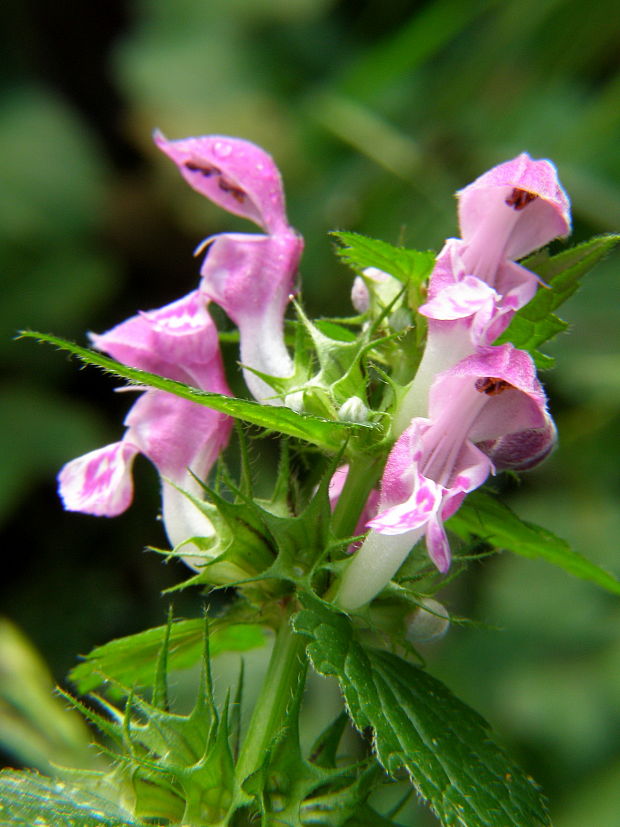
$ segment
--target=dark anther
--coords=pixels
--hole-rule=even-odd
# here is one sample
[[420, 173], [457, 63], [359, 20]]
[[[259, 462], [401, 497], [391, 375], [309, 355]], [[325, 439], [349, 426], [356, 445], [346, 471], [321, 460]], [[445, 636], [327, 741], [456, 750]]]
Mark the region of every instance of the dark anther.
[[505, 201], [506, 205], [512, 207], [518, 211], [523, 209], [532, 201], [539, 197], [535, 194], [518, 188], [514, 188], [510, 196]]
[[475, 388], [478, 392], [487, 394], [488, 395], [496, 395], [501, 393], [506, 390], [515, 387], [503, 379], [491, 377], [481, 377], [475, 381]]
[[204, 177], [208, 178], [214, 175], [221, 175], [221, 170], [215, 166], [211, 165], [199, 165], [193, 162], [189, 161], [184, 163], [184, 165], [189, 171], [193, 172], [197, 172], [201, 173]]
[[244, 202], [246, 198], [246, 193], [241, 189], [235, 186], [223, 178], [220, 178], [218, 182], [219, 188], [224, 192], [231, 195], [234, 199], [240, 203]]

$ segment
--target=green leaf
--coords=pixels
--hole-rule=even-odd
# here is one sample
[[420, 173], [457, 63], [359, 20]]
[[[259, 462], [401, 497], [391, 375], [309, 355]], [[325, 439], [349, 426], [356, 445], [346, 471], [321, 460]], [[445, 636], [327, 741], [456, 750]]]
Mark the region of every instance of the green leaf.
[[374, 430], [371, 425], [333, 421], [295, 411], [286, 407], [262, 405], [256, 402], [200, 390], [172, 380], [144, 371], [128, 367], [99, 353], [82, 347], [56, 336], [30, 331], [22, 331], [19, 335], [54, 345], [77, 356], [85, 363], [97, 366], [112, 374], [122, 377], [137, 385], [153, 387], [206, 406], [251, 424], [303, 440], [329, 451], [338, 452], [351, 434], [368, 435]]
[[446, 827], [532, 827], [549, 824], [544, 801], [536, 784], [515, 765], [491, 738], [488, 724], [473, 710], [460, 701], [441, 683], [420, 668], [391, 653], [363, 647], [354, 637], [349, 619], [315, 598], [305, 597], [306, 607], [295, 619], [295, 630], [309, 637], [308, 654], [317, 672], [338, 678], [351, 718], [359, 730], [372, 727], [377, 757], [388, 773], [393, 774], [405, 768], [418, 791]]
[[0, 772], [0, 827], [87, 827], [147, 827], [141, 822], [135, 821], [127, 812], [115, 803], [90, 791], [62, 782], [53, 780], [32, 772], [5, 771]]
[[5, 618], [0, 618], [0, 744], [3, 750], [24, 765], [49, 773], [54, 772], [54, 765], [78, 766], [83, 768], [96, 766], [97, 760], [90, 746], [90, 734], [78, 716], [66, 708], [66, 704], [53, 695], [54, 682], [51, 675], [35, 650], [18, 628]]
[[579, 287], [581, 277], [586, 274], [620, 242], [620, 235], [609, 234], [595, 237], [584, 243], [550, 257], [546, 251], [538, 252], [521, 263], [537, 274], [549, 287], [539, 289], [533, 299], [516, 313], [509, 327], [497, 340], [496, 344], [511, 342], [517, 347], [531, 352], [539, 368], [552, 367], [553, 359], [537, 351], [540, 345], [567, 329], [567, 323], [557, 317], [553, 312], [571, 296]]
[[499, 548], [505, 549], [529, 558], [541, 558], [584, 580], [594, 583], [615, 594], [620, 594], [620, 581], [612, 575], [571, 548], [568, 543], [550, 532], [536, 525], [522, 520], [505, 505], [489, 494], [483, 491], [476, 491], [469, 495], [462, 507], [446, 524], [449, 530], [468, 541], [474, 535]]
[[394, 246], [384, 241], [367, 237], [363, 235], [351, 232], [338, 231], [330, 233], [343, 245], [338, 251], [339, 257], [356, 271], [360, 272], [369, 267], [375, 267], [393, 276], [404, 284], [420, 284], [429, 276], [435, 261], [435, 253], [431, 251], [417, 251]]
[[[89, 692], [110, 678], [126, 686], [149, 685], [153, 679], [155, 664], [164, 641], [168, 627], [164, 625], [106, 643], [90, 652], [83, 661], [70, 672], [69, 677], [82, 695]], [[199, 660], [203, 653], [204, 637], [204, 619], [179, 620], [171, 625], [167, 661], [168, 669], [181, 669], [189, 667]], [[229, 625], [220, 625], [215, 621], [210, 624], [209, 635], [209, 650], [212, 657], [226, 651], [246, 651], [265, 645], [265, 636], [262, 627], [254, 624], [241, 623]]]

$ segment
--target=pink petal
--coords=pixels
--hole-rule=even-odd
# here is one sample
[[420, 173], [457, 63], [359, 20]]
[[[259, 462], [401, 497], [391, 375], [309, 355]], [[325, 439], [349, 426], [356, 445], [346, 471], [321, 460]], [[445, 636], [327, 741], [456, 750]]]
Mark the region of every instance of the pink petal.
[[154, 138], [156, 145], [172, 159], [187, 182], [198, 192], [229, 212], [252, 220], [271, 234], [287, 228], [283, 190], [280, 174], [271, 156], [251, 142], [225, 136], [212, 135], [169, 141], [159, 132], [155, 132]]
[[65, 464], [58, 475], [59, 492], [66, 510], [101, 516], [116, 516], [126, 510], [132, 501], [133, 487], [131, 472], [133, 461], [139, 449], [127, 441], [123, 440], [88, 453]]
[[201, 479], [205, 478], [216, 459], [227, 443], [232, 425], [232, 419], [207, 407], [162, 391], [150, 390], [140, 396], [128, 413], [124, 424], [128, 427], [127, 438], [154, 463], [160, 474], [178, 484], [185, 480], [188, 468]]
[[424, 526], [440, 507], [443, 494], [443, 489], [432, 480], [426, 478], [420, 474], [417, 474], [414, 490], [409, 498], [405, 502], [382, 511], [375, 517], [367, 523], [368, 527], [382, 534], [392, 535], [405, 533]]
[[491, 439], [513, 432], [544, 426], [547, 415], [545, 394], [537, 378], [535, 367], [528, 353], [514, 348], [510, 343], [501, 346], [479, 348], [477, 353], [464, 359], [438, 376], [431, 389], [430, 396], [430, 419], [436, 418], [441, 411], [449, 410], [459, 387], [472, 387], [482, 394], [483, 405], [469, 432], [469, 439], [475, 442]]
[[472, 316], [480, 311], [488, 308], [492, 311], [502, 298], [497, 292], [483, 281], [473, 276], [467, 276], [460, 280], [448, 285], [435, 294], [434, 298], [420, 306], [419, 312], [423, 315], [436, 320], [448, 321], [460, 319]]
[[403, 432], [390, 451], [385, 467], [381, 484], [381, 509], [385, 509], [408, 500], [412, 493], [416, 480], [416, 469], [422, 457], [422, 437], [430, 426], [430, 421], [420, 417], [412, 420], [408, 428]]
[[508, 218], [512, 212], [513, 226], [503, 244], [503, 258], [518, 259], [546, 244], [555, 238], [567, 235], [570, 231], [570, 206], [568, 198], [558, 181], [557, 172], [553, 164], [546, 160], [534, 160], [525, 152], [512, 160], [499, 165], [485, 173], [457, 194], [459, 201], [459, 222], [463, 239], [468, 243], [483, 230], [491, 240], [496, 229], [504, 225], [504, 212]]
[[217, 330], [207, 310], [207, 301], [198, 291], [194, 291], [184, 297], [159, 309], [137, 314], [101, 335], [90, 335], [94, 346], [126, 365], [155, 373], [173, 379], [213, 390], [221, 388], [221, 392], [227, 392], [220, 359]]
[[301, 238], [291, 234], [284, 236], [264, 236], [231, 233], [215, 236], [208, 248], [208, 253], [201, 270], [203, 280], [201, 291], [221, 306], [235, 323], [240, 324], [245, 320], [268, 315], [274, 319], [281, 320], [291, 295], [303, 244]]

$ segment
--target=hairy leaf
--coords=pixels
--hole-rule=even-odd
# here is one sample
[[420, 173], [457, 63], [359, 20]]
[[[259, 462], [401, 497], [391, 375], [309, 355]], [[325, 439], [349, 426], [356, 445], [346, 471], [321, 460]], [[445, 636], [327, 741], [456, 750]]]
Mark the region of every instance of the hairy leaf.
[[394, 246], [386, 242], [355, 233], [342, 231], [330, 233], [343, 245], [338, 251], [338, 256], [356, 271], [360, 272], [369, 267], [373, 267], [383, 271], [393, 276], [404, 284], [421, 284], [429, 275], [433, 267], [435, 259], [435, 253], [431, 251], [418, 251]]
[[0, 824], [4, 827], [94, 827], [147, 827], [141, 822], [135, 821], [127, 812], [115, 803], [92, 792], [66, 783], [50, 779], [32, 772], [1, 771], [0, 776]]
[[[70, 672], [69, 677], [81, 694], [87, 693], [105, 681], [106, 677], [111, 678], [126, 686], [147, 685], [153, 681], [154, 667], [166, 636], [167, 626], [161, 626], [109, 642], [90, 652], [83, 661]], [[168, 669], [184, 669], [196, 663], [203, 655], [205, 621], [201, 618], [177, 621], [171, 625], [167, 659]], [[216, 620], [209, 628], [209, 650], [211, 657], [229, 651], [245, 651], [262, 646], [265, 642], [264, 630], [258, 625], [241, 623], [229, 625], [219, 625]]]
[[286, 407], [262, 405], [256, 402], [205, 391], [151, 373], [128, 367], [95, 351], [82, 347], [56, 336], [24, 330], [20, 335], [48, 343], [77, 356], [85, 363], [97, 366], [108, 372], [128, 380], [135, 385], [151, 387], [168, 392], [229, 415], [247, 423], [271, 430], [306, 441], [329, 451], [338, 452], [351, 434], [369, 434], [374, 428], [370, 425], [326, 420], [312, 415], [300, 413]]
[[389, 774], [405, 769], [419, 792], [446, 827], [532, 827], [549, 824], [544, 801], [536, 784], [513, 763], [492, 739], [488, 725], [476, 712], [456, 698], [445, 686], [422, 669], [391, 653], [364, 647], [355, 640], [350, 620], [314, 598], [306, 598], [307, 608], [296, 617], [295, 629], [311, 638], [307, 652], [317, 672], [338, 678], [351, 717], [358, 729], [372, 728], [377, 757]]
[[505, 549], [528, 558], [541, 558], [584, 580], [590, 581], [615, 594], [620, 594], [620, 581], [612, 575], [571, 548], [568, 543], [547, 530], [536, 525], [522, 520], [504, 504], [491, 495], [483, 491], [476, 491], [469, 495], [463, 506], [459, 510], [447, 523], [447, 527], [460, 537], [467, 539], [476, 536], [499, 548]]

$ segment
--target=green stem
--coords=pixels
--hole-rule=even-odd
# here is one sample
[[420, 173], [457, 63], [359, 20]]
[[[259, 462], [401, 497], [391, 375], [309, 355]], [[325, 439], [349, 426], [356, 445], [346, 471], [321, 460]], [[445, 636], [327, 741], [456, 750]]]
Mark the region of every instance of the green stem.
[[280, 729], [299, 682], [305, 679], [307, 660], [304, 653], [306, 641], [304, 637], [293, 632], [290, 622], [292, 612], [288, 611], [282, 619], [282, 623], [277, 631], [273, 649], [263, 684], [252, 714], [236, 766], [236, 776], [241, 800], [247, 799], [240, 789], [243, 781], [261, 766], [267, 749]]
[[384, 460], [383, 456], [370, 457], [362, 454], [350, 463], [346, 481], [334, 510], [332, 526], [337, 537], [343, 537], [352, 536], [361, 513], [370, 493], [380, 476], [383, 469]]

